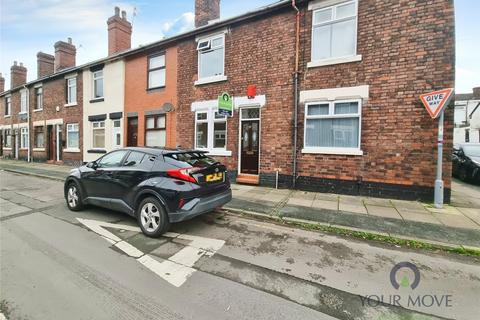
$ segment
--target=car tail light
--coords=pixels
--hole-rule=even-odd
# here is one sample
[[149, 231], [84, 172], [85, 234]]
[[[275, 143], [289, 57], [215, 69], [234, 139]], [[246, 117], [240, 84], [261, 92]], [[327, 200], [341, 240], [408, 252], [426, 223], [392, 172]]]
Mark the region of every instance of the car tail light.
[[189, 174], [193, 173], [199, 169], [195, 168], [183, 168], [181, 169], [172, 169], [167, 171], [168, 176], [181, 180], [187, 181], [190, 182], [197, 183], [197, 180]]
[[186, 200], [182, 198], [179, 200], [178, 209], [180, 209], [184, 206], [186, 201], [184, 201]]

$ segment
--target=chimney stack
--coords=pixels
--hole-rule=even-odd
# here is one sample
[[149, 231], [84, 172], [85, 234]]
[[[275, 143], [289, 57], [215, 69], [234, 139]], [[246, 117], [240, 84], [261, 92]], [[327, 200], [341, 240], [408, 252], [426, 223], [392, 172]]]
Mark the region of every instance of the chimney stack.
[[17, 64], [17, 61], [14, 61], [14, 65], [11, 68], [11, 89], [15, 88], [26, 83], [27, 79], [27, 70], [23, 65], [23, 63]]
[[37, 78], [41, 78], [49, 75], [54, 73], [55, 56], [41, 52], [37, 52]]
[[54, 46], [55, 50], [55, 54], [54, 71], [57, 72], [61, 70], [67, 68], [76, 66], [76, 47], [72, 43], [72, 39], [68, 37], [67, 42], [61, 41], [57, 41]]
[[220, 0], [195, 0], [195, 27], [197, 28], [208, 24], [209, 21], [221, 18], [220, 17]]
[[132, 25], [127, 19], [126, 11], [122, 11], [120, 16], [120, 7], [115, 7], [114, 11], [114, 15], [107, 20], [108, 32], [108, 54], [109, 56], [119, 52], [127, 50], [131, 48]]
[[476, 99], [480, 99], [480, 87], [474, 87], [473, 90], [473, 98]]
[[0, 93], [5, 91], [5, 79], [2, 74], [1, 72], [0, 74]]

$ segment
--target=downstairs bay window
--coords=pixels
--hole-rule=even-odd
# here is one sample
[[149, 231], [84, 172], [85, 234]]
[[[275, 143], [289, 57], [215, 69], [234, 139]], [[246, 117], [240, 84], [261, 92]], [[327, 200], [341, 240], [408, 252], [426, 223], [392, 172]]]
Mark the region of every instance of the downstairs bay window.
[[362, 155], [360, 148], [361, 126], [361, 100], [351, 100], [347, 101], [336, 101], [314, 102], [306, 103], [305, 108], [305, 117], [304, 146], [303, 153], [349, 154], [354, 155]]
[[195, 115], [195, 149], [210, 151], [209, 152], [213, 155], [230, 156], [231, 152], [226, 150], [227, 132], [227, 120], [226, 116], [221, 115], [213, 109], [202, 111], [197, 111]]

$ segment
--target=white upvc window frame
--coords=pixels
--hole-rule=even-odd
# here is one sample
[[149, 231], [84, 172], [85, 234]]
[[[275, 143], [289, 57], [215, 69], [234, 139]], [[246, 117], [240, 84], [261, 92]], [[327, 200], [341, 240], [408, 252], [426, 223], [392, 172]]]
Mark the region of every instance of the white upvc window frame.
[[[106, 132], [107, 134], [106, 127], [106, 121], [104, 120], [100, 120], [102, 121], [95, 121], [91, 122], [92, 136], [92, 148], [95, 149], [104, 150], [106, 147]], [[104, 145], [103, 147], [99, 147], [95, 146], [95, 137], [94, 132], [97, 130], [103, 130], [104, 132]], [[97, 127], [95, 126], [98, 125]], [[103, 126], [102, 124], [103, 122]]]
[[[43, 88], [42, 86], [34, 87], [35, 101], [34, 111], [42, 111], [43, 109]], [[40, 98], [40, 102], [39, 104], [39, 100]], [[39, 93], [40, 91], [40, 95]]]
[[[203, 37], [197, 39], [197, 48], [196, 46], [197, 54], [197, 66], [198, 80], [193, 84], [198, 85], [228, 80], [225, 74], [225, 57], [226, 53], [225, 40], [225, 33], [223, 32], [221, 33]], [[209, 76], [201, 77], [202, 57], [202, 52], [205, 52], [222, 49], [223, 49], [222, 64], [222, 70], [221, 74]], [[223, 44], [212, 47], [213, 40], [221, 39]]]
[[[337, 100], [324, 100], [310, 101], [305, 103], [304, 114], [304, 132], [302, 153], [325, 154], [352, 155], [363, 155], [361, 148], [362, 120], [362, 99], [339, 99]], [[307, 120], [312, 119], [339, 119], [342, 118], [358, 118], [359, 123], [358, 128], [358, 147], [331, 147], [309, 146], [306, 145], [307, 124]], [[334, 114], [335, 104], [342, 103], [349, 103], [354, 102], [358, 103], [358, 113], [340, 114]], [[312, 105], [317, 105], [320, 104], [329, 104], [329, 111], [328, 115], [308, 115], [308, 107]]]
[[[20, 149], [28, 149], [29, 147], [29, 132], [28, 127], [23, 127], [21, 128], [20, 129]], [[24, 141], [24, 137], [25, 135], [25, 139]]]
[[[209, 152], [210, 155], [225, 156], [231, 156], [232, 152], [227, 150], [228, 138], [228, 119], [225, 115], [223, 118], [215, 118], [215, 113], [218, 112], [218, 108], [217, 107], [213, 108], [203, 109], [195, 111], [195, 120], [194, 141], [195, 149]], [[225, 122], [225, 146], [222, 148], [214, 148], [214, 129], [215, 123], [222, 123]], [[207, 147], [203, 148], [197, 147], [197, 123], [207, 123]], [[198, 114], [202, 114], [200, 113], [205, 113], [208, 119], [198, 120]]]
[[5, 97], [5, 112], [4, 117], [10, 117], [11, 115], [11, 95], [9, 95]]
[[[104, 98], [105, 93], [104, 78], [104, 69], [99, 69], [101, 70], [93, 71], [92, 74], [92, 98], [93, 100], [98, 99], [100, 99]], [[96, 96], [96, 81], [101, 81], [102, 83], [102, 95], [100, 96]], [[101, 75], [100, 76], [97, 74], [101, 73]]]
[[[75, 75], [74, 77], [70, 77], [65, 79], [66, 83], [67, 97], [66, 105], [64, 106], [72, 106], [77, 105], [77, 78]], [[74, 90], [75, 94], [75, 99], [72, 99], [71, 93], [71, 89]]]
[[[122, 123], [121, 119], [113, 119], [112, 122], [112, 144], [114, 149], [118, 149], [122, 147], [123, 142], [122, 141]], [[120, 142], [121, 143], [117, 144], [117, 136], [121, 137], [120, 138]], [[115, 127], [115, 123], [119, 123], [119, 127]]]
[[[346, 0], [344, 1], [334, 1], [332, 5], [324, 6], [317, 8], [316, 9], [314, 5], [313, 8], [308, 7], [312, 10], [311, 42], [311, 61], [307, 65], [307, 67], [315, 67], [336, 64], [360, 61], [362, 60], [362, 56], [357, 54], [358, 44], [358, 0]], [[338, 56], [321, 59], [313, 60], [315, 47], [314, 40], [314, 34], [315, 28], [328, 25], [333, 25], [333, 24], [345, 21], [352, 20], [352, 18], [355, 19], [355, 27], [354, 50], [353, 54], [344, 56]], [[337, 8], [345, 5], [352, 4], [352, 2], [355, 6], [355, 16], [350, 16], [338, 19], [336, 19], [336, 12]], [[315, 14], [322, 11], [326, 11], [332, 9], [332, 18], [330, 21], [321, 23], [315, 23]], [[330, 41], [332, 44], [332, 36], [330, 36]]]
[[28, 106], [27, 105], [28, 103], [27, 91], [26, 89], [22, 89], [20, 92], [20, 110], [19, 114], [26, 114], [28, 110]]
[[[80, 152], [80, 128], [79, 123], [68, 123], [66, 126], [66, 140], [67, 148], [63, 150], [65, 151], [68, 152]], [[71, 132], [77, 132], [78, 134], [78, 139], [77, 146], [71, 146], [69, 142], [70, 141], [69, 136]], [[76, 130], [74, 130], [75, 128], [76, 126]]]

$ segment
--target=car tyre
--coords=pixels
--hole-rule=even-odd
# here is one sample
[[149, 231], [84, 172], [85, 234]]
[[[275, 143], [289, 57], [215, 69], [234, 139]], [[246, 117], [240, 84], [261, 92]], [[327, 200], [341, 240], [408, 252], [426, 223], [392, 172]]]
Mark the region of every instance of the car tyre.
[[463, 181], [466, 181], [468, 177], [467, 171], [466, 168], [460, 168], [459, 172], [458, 173], [458, 178]]
[[84, 205], [83, 204], [81, 191], [78, 184], [73, 181], [68, 184], [65, 192], [65, 196], [68, 208], [72, 211], [78, 211], [82, 209]]
[[137, 217], [138, 223], [142, 231], [146, 236], [154, 238], [158, 237], [168, 231], [170, 226], [170, 222], [167, 214], [163, 206], [157, 198], [153, 197], [147, 197], [141, 201], [137, 209]]

